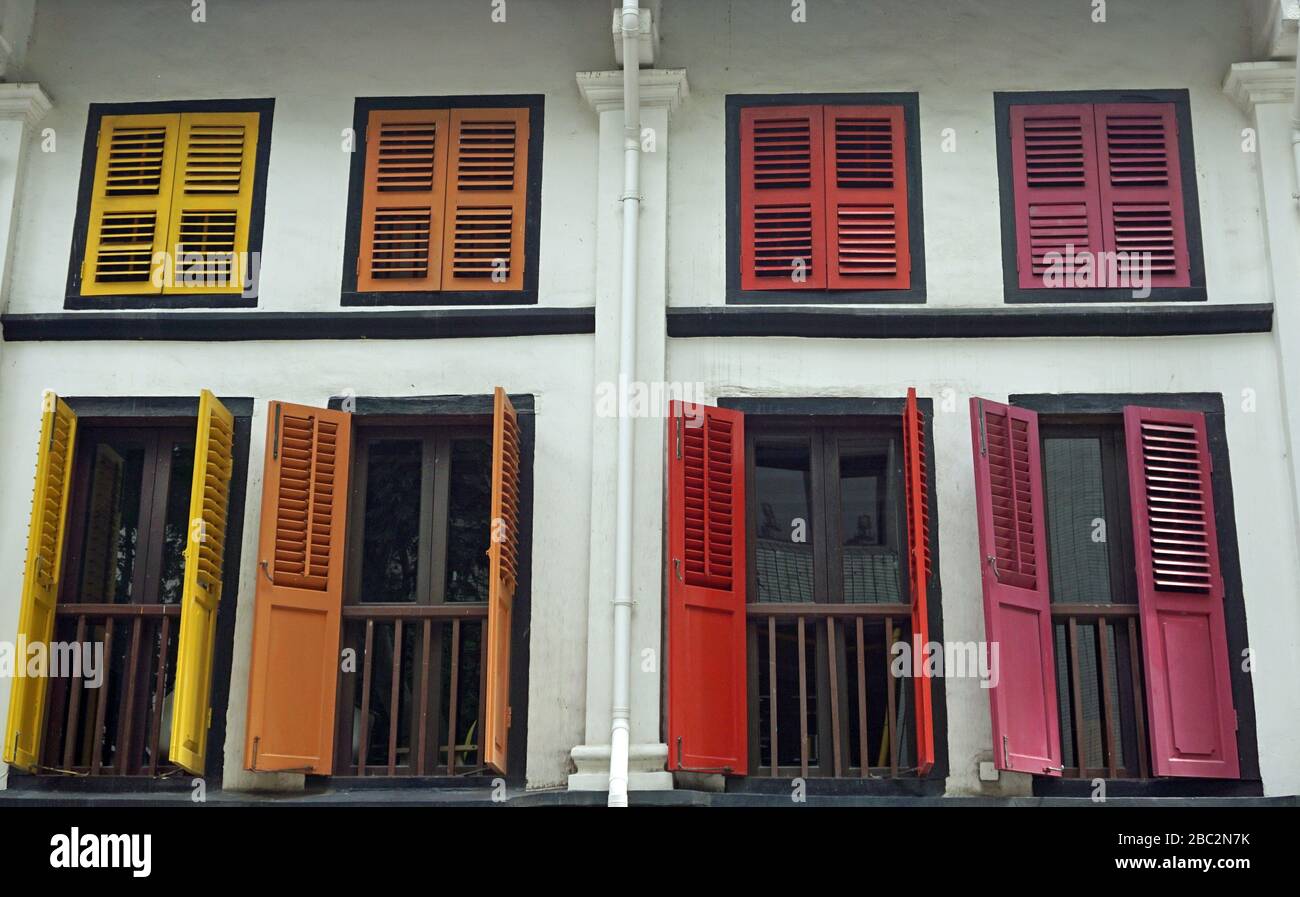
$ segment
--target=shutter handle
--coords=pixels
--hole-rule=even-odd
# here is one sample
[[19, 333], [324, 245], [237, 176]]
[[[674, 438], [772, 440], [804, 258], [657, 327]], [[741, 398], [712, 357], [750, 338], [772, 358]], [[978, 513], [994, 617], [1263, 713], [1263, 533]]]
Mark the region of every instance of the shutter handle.
[[1042, 770], [1046, 773], [1057, 772], [1063, 772], [1064, 768], [1063, 766], [1044, 766]]
[[994, 555], [990, 555], [986, 558], [996, 580], [1000, 583], [1002, 580], [1000, 572], [997, 565], [997, 560]]
[[675, 574], [678, 581], [684, 583], [681, 571], [681, 560], [675, 557], [673, 561]]
[[259, 563], [259, 567], [268, 582], [274, 585], [274, 581], [269, 572], [269, 566], [268, 561], [263, 560]]

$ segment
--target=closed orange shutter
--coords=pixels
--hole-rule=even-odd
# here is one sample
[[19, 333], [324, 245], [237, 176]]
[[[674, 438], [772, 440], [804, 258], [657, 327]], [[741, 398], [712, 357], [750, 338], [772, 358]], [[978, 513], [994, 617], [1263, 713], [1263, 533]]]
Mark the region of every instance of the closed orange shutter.
[[518, 577], [519, 550], [520, 476], [521, 453], [518, 417], [504, 390], [497, 386], [494, 396], [489, 564], [489, 606], [487, 648], [487, 675], [484, 716], [485, 757], [487, 765], [503, 775], [507, 770], [507, 737], [511, 722], [509, 695], [511, 631], [513, 603]]
[[463, 109], [451, 111], [446, 218], [444, 232], [442, 290], [449, 291], [522, 290], [524, 271], [524, 226], [528, 163], [529, 118], [527, 109]]
[[269, 408], [258, 563], [245, 764], [255, 771], [296, 771], [329, 775], [333, 764], [335, 704], [339, 666], [340, 623], [351, 431], [351, 414], [272, 401]]
[[447, 110], [374, 110], [368, 117], [360, 253], [357, 270], [358, 291], [435, 291], [440, 288], [442, 273], [443, 223], [447, 172], [449, 114]]

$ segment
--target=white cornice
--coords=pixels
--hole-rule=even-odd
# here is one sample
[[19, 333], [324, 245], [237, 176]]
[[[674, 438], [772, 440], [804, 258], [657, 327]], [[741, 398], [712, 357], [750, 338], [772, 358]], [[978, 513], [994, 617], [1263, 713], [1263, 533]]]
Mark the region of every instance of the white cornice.
[[34, 83], [20, 84], [0, 83], [0, 120], [22, 120], [29, 124], [36, 124], [52, 109], [52, 101], [39, 85]]
[[1223, 85], [1224, 92], [1244, 111], [1251, 113], [1258, 104], [1293, 102], [1296, 86], [1296, 64], [1292, 62], [1278, 61], [1236, 63], [1232, 65]]
[[[670, 111], [689, 94], [689, 87], [685, 69], [642, 69], [639, 73], [641, 104], [644, 108], [665, 107]], [[576, 79], [582, 96], [597, 113], [623, 109], [623, 72], [619, 70], [576, 73]]]

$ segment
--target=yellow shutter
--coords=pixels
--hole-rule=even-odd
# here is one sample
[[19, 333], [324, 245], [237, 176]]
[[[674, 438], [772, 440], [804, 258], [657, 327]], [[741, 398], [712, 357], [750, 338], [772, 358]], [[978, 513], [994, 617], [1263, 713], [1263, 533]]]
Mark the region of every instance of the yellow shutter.
[[218, 605], [222, 589], [222, 567], [227, 524], [227, 507], [233, 462], [233, 416], [210, 391], [201, 391], [185, 559], [180, 628], [169, 755], [172, 762], [194, 774], [203, 775], [211, 708], [210, 696]]
[[489, 767], [504, 775], [507, 770], [507, 744], [511, 718], [509, 698], [510, 655], [513, 601], [517, 583], [519, 546], [518, 534], [521, 449], [517, 414], [505, 391], [497, 386], [494, 395], [494, 413], [492, 449], [489, 566], [489, 602], [486, 647], [486, 690], [483, 700], [485, 760]]
[[[21, 648], [34, 643], [48, 644], [53, 636], [57, 597], [61, 573], [74, 450], [76, 416], [67, 405], [50, 391], [45, 396], [26, 563], [20, 602], [18, 644]], [[11, 687], [7, 730], [3, 755], [6, 763], [33, 772], [38, 764], [44, 726], [47, 680], [44, 676], [30, 677], [19, 675], [16, 668]], [[22, 650], [14, 659], [26, 669], [26, 651]]]
[[161, 291], [165, 294], [203, 293], [239, 295], [244, 290], [259, 122], [259, 113], [185, 113], [179, 116], [179, 148], [172, 188], [170, 223], [166, 245], [173, 258], [172, 275]]
[[180, 115], [105, 115], [101, 120], [81, 282], [81, 295], [158, 294], [162, 289], [161, 280], [154, 277], [156, 259], [166, 246]]

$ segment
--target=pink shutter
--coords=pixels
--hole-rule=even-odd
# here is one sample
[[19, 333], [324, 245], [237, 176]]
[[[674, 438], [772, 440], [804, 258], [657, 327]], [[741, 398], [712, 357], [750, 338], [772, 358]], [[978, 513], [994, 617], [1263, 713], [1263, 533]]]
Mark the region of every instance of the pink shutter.
[[[1026, 289], [1070, 286], [1069, 278], [1074, 274], [1080, 254], [1100, 252], [1103, 245], [1093, 107], [1080, 105], [1013, 106], [1011, 110], [1011, 140], [1019, 286]], [[1054, 265], [1061, 280], [1046, 280]]]
[[[1190, 271], [1185, 224], [1181, 167], [1174, 104], [1101, 104], [1094, 109], [1100, 159], [1101, 209], [1105, 250], [1129, 257], [1136, 255], [1150, 258], [1150, 287], [1189, 287]], [[1129, 265], [1121, 264], [1118, 269], [1122, 276]], [[1115, 286], [1127, 287], [1131, 279]]]
[[973, 397], [971, 409], [980, 556], [987, 640], [990, 653], [997, 647], [997, 684], [990, 692], [995, 762], [998, 769], [1060, 776], [1062, 764], [1055, 679], [1037, 414], [1029, 411]]
[[1224, 612], [1224, 589], [1220, 568], [1211, 483], [1211, 465], [1202, 413], [1130, 406], [1124, 412], [1128, 462], [1153, 771], [1156, 776], [1239, 778], [1239, 769]]

